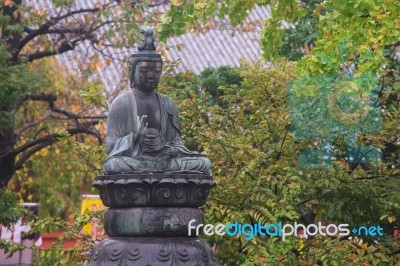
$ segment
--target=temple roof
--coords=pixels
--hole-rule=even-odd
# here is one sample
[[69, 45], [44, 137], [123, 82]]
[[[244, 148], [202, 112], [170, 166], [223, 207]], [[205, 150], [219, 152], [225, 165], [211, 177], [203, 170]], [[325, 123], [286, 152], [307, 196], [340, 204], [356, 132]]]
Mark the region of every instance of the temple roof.
[[[171, 37], [163, 47], [164, 49], [163, 56], [170, 60], [175, 60], [180, 59], [180, 64], [176, 71], [184, 71], [189, 70], [198, 74], [208, 67], [231, 66], [239, 66], [241, 57], [253, 62], [261, 59], [261, 52], [259, 39], [263, 21], [270, 16], [270, 9], [266, 6], [256, 6], [250, 13], [243, 25], [233, 28], [227, 19], [223, 20], [216, 20], [216, 27], [206, 32], [189, 32], [178, 37]], [[123, 78], [127, 80], [127, 77], [122, 77], [123, 69], [127, 67], [126, 61], [129, 55], [137, 51], [136, 47], [130, 48], [107, 48], [103, 50], [103, 54], [99, 54], [99, 60], [102, 66], [98, 68], [97, 78], [100, 79], [104, 86], [104, 91], [109, 95], [113, 93], [119, 86]], [[82, 41], [75, 50], [57, 56], [58, 61], [72, 71], [79, 71], [80, 65], [78, 57], [92, 57], [96, 52], [89, 44]], [[27, 2], [36, 9], [47, 9], [51, 4], [51, 0], [31, 0]], [[81, 0], [76, 2], [76, 8], [87, 8], [93, 5], [97, 0]], [[168, 6], [160, 6], [161, 11], [167, 10]], [[110, 62], [109, 56], [113, 58]]]

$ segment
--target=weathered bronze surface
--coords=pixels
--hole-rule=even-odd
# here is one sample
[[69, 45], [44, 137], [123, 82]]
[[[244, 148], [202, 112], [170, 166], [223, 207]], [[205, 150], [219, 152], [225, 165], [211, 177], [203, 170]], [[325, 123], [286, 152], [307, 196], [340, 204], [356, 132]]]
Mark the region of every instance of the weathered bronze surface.
[[116, 265], [159, 266], [203, 266], [216, 265], [210, 246], [203, 241], [197, 238], [177, 237], [165, 238], [147, 237], [117, 237], [104, 240], [96, 246], [91, 258], [90, 265]]
[[[191, 220], [195, 218], [196, 222], [191, 224], [194, 226], [203, 223], [203, 215], [200, 209], [196, 208], [179, 208], [147, 207], [140, 208], [111, 208], [106, 212], [104, 220], [104, 228], [107, 235], [116, 237], [121, 235], [126, 236], [175, 236], [188, 237], [188, 225]], [[193, 228], [191, 232], [191, 236], [195, 236], [196, 233]]]
[[144, 37], [138, 48], [139, 52], [129, 58], [130, 80], [130, 90], [120, 95], [113, 101], [109, 113], [106, 141], [108, 156], [103, 167], [105, 175], [97, 177], [93, 184], [99, 191], [103, 204], [110, 207], [105, 214], [104, 227], [109, 238], [103, 240], [96, 247], [90, 258], [88, 265], [92, 266], [103, 265], [176, 266], [180, 265], [207, 266], [218, 265], [214, 259], [210, 246], [196, 236], [196, 232], [188, 232], [188, 223], [194, 219], [193, 226], [203, 223], [203, 214], [199, 208], [205, 204], [210, 190], [215, 185], [211, 175], [211, 162], [199, 153], [190, 151], [182, 144], [179, 120], [179, 114], [173, 101], [168, 97], [155, 91], [160, 78], [162, 65], [161, 56], [155, 52], [154, 29], [148, 28], [143, 31]]
[[103, 167], [105, 174], [114, 174], [142, 172], [181, 172], [211, 174], [211, 164], [209, 160], [199, 153], [188, 150], [182, 143], [179, 116], [175, 103], [167, 96], [157, 92], [156, 89], [159, 82], [162, 68], [162, 62], [161, 55], [155, 53], [155, 43], [152, 28], [143, 29], [144, 36], [142, 42], [139, 46], [139, 52], [131, 56], [129, 60], [130, 84], [130, 90], [119, 95], [113, 102], [110, 109], [108, 118], [106, 143], [108, 156]]
[[205, 204], [209, 191], [216, 184], [212, 181], [212, 177], [199, 174], [184, 174], [180, 173], [172, 174], [143, 174], [109, 175], [97, 177], [93, 184], [100, 192], [100, 196], [105, 206], [112, 207], [128, 207], [151, 206], [155, 207], [166, 206], [199, 207]]

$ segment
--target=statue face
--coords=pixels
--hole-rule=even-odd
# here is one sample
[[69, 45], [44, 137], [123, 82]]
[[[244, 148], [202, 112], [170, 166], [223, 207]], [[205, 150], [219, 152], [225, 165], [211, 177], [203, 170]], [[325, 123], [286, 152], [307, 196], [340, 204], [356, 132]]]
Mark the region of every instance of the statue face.
[[161, 73], [161, 62], [153, 62], [141, 61], [137, 63], [134, 74], [134, 79], [135, 85], [140, 91], [147, 92], [151, 92], [155, 90], [158, 85], [160, 79]]

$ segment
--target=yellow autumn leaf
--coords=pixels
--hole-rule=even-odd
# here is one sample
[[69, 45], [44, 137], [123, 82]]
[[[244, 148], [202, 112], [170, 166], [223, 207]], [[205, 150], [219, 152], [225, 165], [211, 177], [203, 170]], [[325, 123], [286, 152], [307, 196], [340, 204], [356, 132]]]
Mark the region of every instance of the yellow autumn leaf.
[[166, 50], [162, 50], [161, 53], [164, 59], [168, 59], [168, 54]]
[[40, 153], [40, 155], [44, 157], [48, 156], [49, 152], [49, 150], [47, 149], [42, 149]]
[[4, 6], [12, 6], [13, 4], [13, 0], [5, 0], [4, 2]]
[[75, 103], [71, 105], [71, 111], [75, 113], [78, 111], [79, 111], [80, 107], [80, 105], [76, 103]]
[[387, 16], [384, 14], [378, 14], [377, 17], [377, 19], [381, 20], [385, 18]]
[[39, 17], [43, 17], [45, 14], [46, 13], [45, 10], [41, 10], [43, 9], [37, 11]]
[[381, 220], [385, 219], [385, 218], [389, 216], [386, 214], [385, 214], [381, 216], [380, 219]]
[[134, 14], [136, 21], [138, 21], [142, 20], [142, 12], [140, 10], [136, 10], [135, 9]]
[[389, 216], [388, 219], [389, 223], [394, 223], [392, 222], [396, 221], [396, 217], [394, 216]]
[[171, 4], [175, 6], [179, 6], [183, 5], [183, 1], [177, 0], [172, 0], [171, 3]]
[[94, 61], [91, 63], [91, 67], [96, 70], [102, 67], [103, 66], [101, 61]]

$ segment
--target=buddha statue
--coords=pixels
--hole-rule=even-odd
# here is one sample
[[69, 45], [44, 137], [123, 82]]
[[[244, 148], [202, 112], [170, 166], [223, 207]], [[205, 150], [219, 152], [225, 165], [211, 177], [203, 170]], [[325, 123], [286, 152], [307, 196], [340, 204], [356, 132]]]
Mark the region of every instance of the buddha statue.
[[175, 172], [211, 174], [211, 162], [200, 153], [188, 150], [182, 143], [179, 116], [175, 103], [167, 96], [156, 91], [160, 79], [162, 68], [162, 60], [161, 55], [156, 53], [156, 46], [153, 28], [146, 28], [141, 31], [143, 35], [143, 40], [138, 46], [139, 52], [129, 56], [129, 71], [130, 89], [116, 97], [112, 103], [108, 114], [106, 145], [108, 156], [105, 161], [103, 168], [105, 174], [124, 174], [142, 172]]

